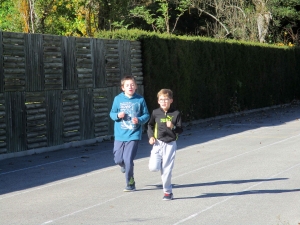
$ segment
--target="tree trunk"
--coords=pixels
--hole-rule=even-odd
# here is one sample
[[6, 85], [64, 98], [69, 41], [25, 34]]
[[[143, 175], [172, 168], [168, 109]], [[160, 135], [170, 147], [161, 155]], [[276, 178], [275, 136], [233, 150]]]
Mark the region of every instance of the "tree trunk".
[[253, 0], [253, 4], [255, 5], [256, 9], [257, 18], [258, 34], [258, 38], [260, 42], [260, 43], [264, 43], [268, 30], [271, 19], [271, 14], [268, 10], [266, 6], [266, 2], [263, 0]]

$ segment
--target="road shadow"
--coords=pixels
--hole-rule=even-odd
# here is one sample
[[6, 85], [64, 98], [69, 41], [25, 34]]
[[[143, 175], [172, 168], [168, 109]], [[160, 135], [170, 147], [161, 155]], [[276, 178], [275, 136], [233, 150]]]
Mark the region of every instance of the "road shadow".
[[[184, 184], [174, 184], [172, 185], [173, 189], [182, 188], [201, 187], [206, 186], [223, 185], [230, 184], [234, 184], [253, 183], [266, 182], [277, 181], [286, 180], [289, 178], [273, 178], [269, 179], [259, 179], [241, 180], [236, 180], [222, 181], [218, 181], [203, 183]], [[153, 187], [155, 187], [147, 190], [160, 189], [162, 188], [162, 185], [160, 184], [158, 185], [148, 185], [146, 186]]]
[[[53, 182], [81, 175], [105, 168], [114, 166], [112, 148], [113, 150], [113, 141], [106, 141], [98, 143], [84, 146], [37, 154], [14, 158], [6, 159], [0, 161], [0, 195], [23, 190], [47, 184]], [[300, 110], [300, 105], [290, 105], [282, 107], [248, 113], [242, 113], [238, 115], [231, 115], [227, 117], [219, 118], [212, 118], [194, 125], [185, 127], [183, 134], [179, 137], [178, 144], [178, 150], [194, 145], [201, 144], [216, 139], [255, 129], [262, 127], [267, 127], [276, 126], [293, 121], [299, 120]], [[143, 138], [140, 142], [136, 160], [149, 157], [152, 146], [148, 144], [147, 134], [143, 134]], [[188, 187], [192, 185], [206, 185], [202, 183], [197, 184], [186, 184], [181, 186], [181, 188]], [[178, 188], [180, 185], [175, 185], [174, 188]], [[218, 186], [221, 181], [214, 184]], [[244, 181], [234, 181], [238, 183]]]
[[206, 198], [223, 197], [236, 196], [251, 195], [256, 194], [254, 195], [263, 194], [277, 194], [295, 192], [300, 192], [300, 189], [275, 189], [273, 190], [250, 190], [238, 192], [220, 193], [204, 193], [200, 195], [196, 196], [186, 197], [173, 198], [176, 199], [189, 199], [202, 198]]

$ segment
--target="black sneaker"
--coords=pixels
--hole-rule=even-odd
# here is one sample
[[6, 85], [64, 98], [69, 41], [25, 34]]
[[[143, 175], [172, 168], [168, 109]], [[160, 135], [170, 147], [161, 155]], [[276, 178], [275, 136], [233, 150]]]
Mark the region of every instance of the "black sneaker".
[[125, 188], [123, 191], [126, 192], [131, 192], [136, 190], [135, 186], [135, 182], [133, 177], [131, 177], [129, 183]]
[[164, 200], [168, 200], [166, 201], [170, 200], [173, 200], [173, 193], [167, 194], [169, 193], [165, 193], [163, 199]]

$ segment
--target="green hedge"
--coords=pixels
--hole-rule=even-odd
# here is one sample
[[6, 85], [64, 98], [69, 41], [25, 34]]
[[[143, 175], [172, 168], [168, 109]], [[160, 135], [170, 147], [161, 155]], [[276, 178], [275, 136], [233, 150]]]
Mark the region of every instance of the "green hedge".
[[156, 95], [161, 88], [171, 88], [174, 92], [174, 105], [182, 112], [184, 121], [210, 117], [251, 109], [264, 107], [291, 102], [294, 99], [300, 99], [300, 68], [297, 64], [300, 54], [300, 48], [279, 47], [263, 44], [221, 40], [196, 37], [180, 37], [135, 30], [122, 30], [117, 32], [104, 32], [97, 37], [133, 40], [138, 40], [142, 42], [143, 50], [143, 61], [145, 98], [150, 110], [158, 107]]

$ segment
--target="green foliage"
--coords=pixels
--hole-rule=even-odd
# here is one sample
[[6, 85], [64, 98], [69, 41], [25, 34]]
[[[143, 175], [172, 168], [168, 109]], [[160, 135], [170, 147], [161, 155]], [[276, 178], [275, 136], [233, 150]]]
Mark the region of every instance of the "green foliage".
[[97, 38], [110, 39], [132, 40], [132, 41], [137, 40], [141, 40], [146, 36], [157, 36], [157, 34], [152, 32], [144, 31], [136, 29], [130, 29], [132, 30], [124, 29], [119, 29], [121, 30], [105, 31], [100, 31], [95, 33], [95, 37]]
[[141, 18], [145, 20], [147, 24], [152, 25], [155, 21], [154, 17], [153, 19], [154, 14], [151, 14], [151, 11], [146, 9], [147, 8], [143, 6], [139, 6], [137, 7], [133, 8], [135, 9], [130, 10], [130, 16], [135, 17]]
[[[158, 6], [158, 8], [153, 12], [148, 8], [144, 6], [138, 6], [131, 10], [130, 11], [130, 16], [133, 17], [141, 18], [146, 21], [147, 24], [151, 25], [154, 31], [156, 31], [168, 33], [173, 33], [177, 24], [178, 19], [189, 9], [190, 1], [191, 0], [180, 0], [178, 6], [177, 6], [174, 11], [170, 5], [170, 1], [168, 0], [156, 0], [154, 1]], [[172, 13], [176, 15], [176, 21], [172, 30], [171, 32], [170, 29], [170, 25], [171, 13], [169, 13], [173, 10], [174, 12]]]
[[282, 20], [282, 19], [291, 21], [300, 20], [300, 15], [299, 10], [296, 9], [296, 6], [300, 6], [300, 0], [271, 0], [269, 4], [270, 4], [272, 9], [272, 13], [276, 20]]
[[[22, 32], [27, 25], [30, 33], [37, 33], [52, 34], [68, 36], [86, 36], [93, 37], [95, 30], [110, 30], [113, 25], [121, 27], [127, 27], [121, 22], [127, 15], [130, 0], [112, 0], [108, 1], [104, 0], [41, 0], [37, 1], [33, 0], [1, 0], [0, 15], [0, 29], [7, 31], [13, 31]], [[31, 8], [24, 8], [24, 2], [27, 3], [30, 1], [35, 3], [27, 5]], [[26, 18], [21, 14], [26, 11], [30, 12]]]
[[269, 37], [273, 42], [282, 43], [285, 45], [289, 45], [291, 44], [296, 45], [300, 45], [299, 29], [300, 23], [300, 0], [272, 0], [268, 3], [271, 10], [273, 18], [273, 24], [270, 29], [270, 33]]
[[147, 38], [154, 39], [160, 38], [165, 39], [187, 39], [185, 40], [192, 39], [199, 39], [199, 37], [188, 37], [172, 35], [164, 33], [151, 32], [137, 29], [119, 29], [121, 30], [105, 31], [100, 31], [95, 33], [95, 37], [98, 38], [113, 39], [132, 40], [142, 40], [147, 37]]
[[41, 9], [40, 14], [40, 18], [43, 18], [43, 24], [40, 25], [40, 29], [43, 33], [47, 33], [68, 36], [87, 36], [85, 24], [84, 7], [84, 0], [75, 0], [71, 3], [70, 1], [58, 0], [55, 1], [51, 0], [45, 0], [40, 2], [39, 8]]
[[[218, 36], [224, 38], [231, 38], [247, 40], [255, 40], [257, 28], [255, 14], [255, 8], [252, 1], [218, 1], [164, 0], [142, 1], [121, 0], [18, 0], [0, 0], [0, 30], [7, 31], [37, 33], [52, 34], [68, 36], [73, 36], [94, 37], [95, 32], [101, 32], [104, 30], [111, 30], [134, 28], [138, 28], [149, 31], [153, 31], [172, 34], [193, 34], [209, 36]], [[300, 44], [299, 38], [300, 14], [299, 12], [300, 0], [269, 0], [267, 7], [271, 11], [273, 18], [273, 23], [269, 30], [268, 42], [273, 43], [280, 42], [286, 45], [290, 44], [295, 45]], [[238, 15], [242, 16], [240, 22], [232, 20]], [[225, 10], [217, 10], [218, 5], [222, 6]], [[225, 14], [217, 16], [217, 11]], [[228, 27], [228, 32], [224, 33], [224, 28]], [[231, 15], [227, 19], [226, 11]], [[219, 26], [221, 21], [224, 26]], [[219, 22], [212, 18], [216, 17]]]
[[0, 30], [4, 31], [17, 32], [22, 32], [21, 18], [17, 16], [19, 13], [17, 9], [13, 0], [1, 0], [0, 3]]

